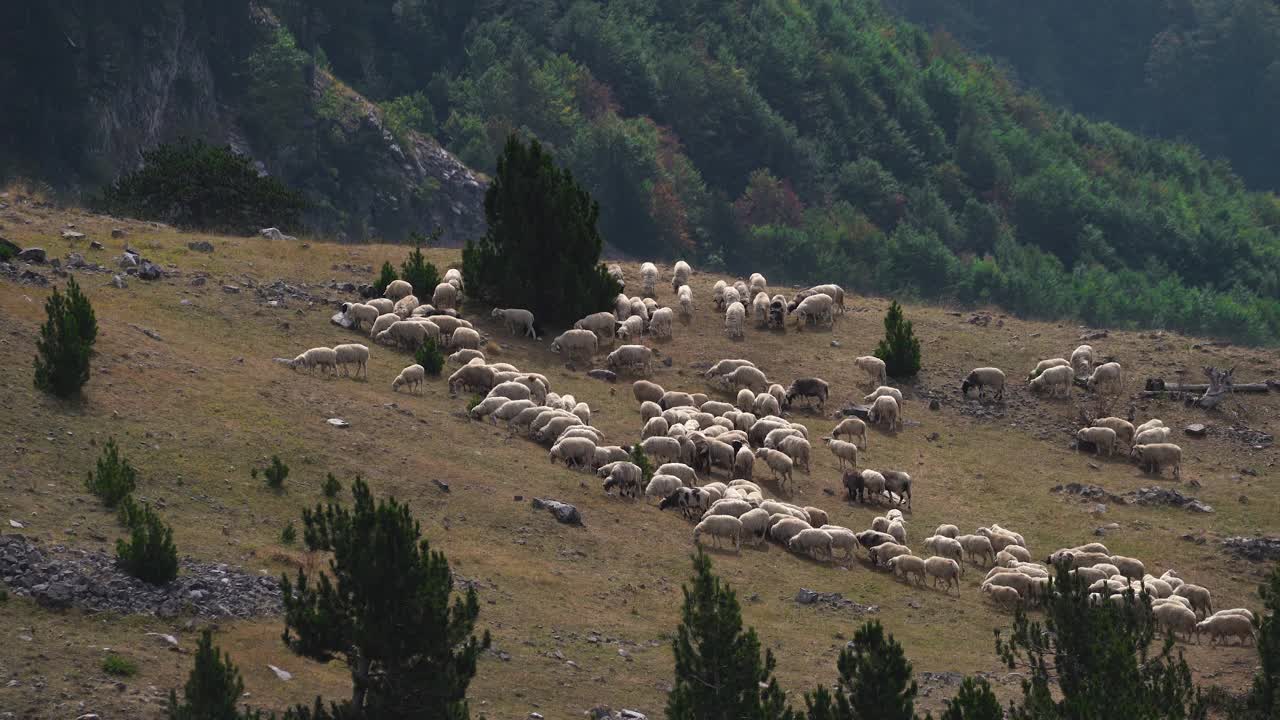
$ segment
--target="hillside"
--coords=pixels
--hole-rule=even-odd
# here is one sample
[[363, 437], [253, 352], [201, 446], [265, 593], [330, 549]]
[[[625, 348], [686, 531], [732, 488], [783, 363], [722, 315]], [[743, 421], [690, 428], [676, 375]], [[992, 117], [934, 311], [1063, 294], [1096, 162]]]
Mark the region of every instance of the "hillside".
[[[344, 482], [362, 474], [376, 492], [409, 501], [429, 540], [480, 593], [480, 626], [492, 632], [495, 651], [483, 658], [470, 694], [475, 717], [575, 716], [600, 703], [659, 716], [672, 673], [669, 638], [678, 620], [680, 586], [689, 575], [690, 524], [649, 504], [605, 497], [592, 477], [546, 463], [546, 448], [461, 415], [467, 397], [449, 397], [443, 381], [430, 381], [421, 396], [391, 393], [390, 381], [409, 361], [406, 355], [375, 345], [366, 382], [296, 373], [271, 360], [310, 347], [362, 339], [329, 323], [343, 282], [364, 283], [384, 260], [401, 261], [404, 247], [203, 236], [50, 207], [12, 192], [3, 198], [2, 231], [21, 246], [41, 245], [53, 258], [81, 252], [89, 263], [111, 264], [126, 242], [167, 269], [165, 279], [111, 288], [109, 274], [75, 270], [98, 312], [99, 342], [83, 404], [54, 402], [32, 389], [30, 369], [46, 288], [7, 274], [0, 281], [0, 361], [11, 370], [0, 379], [0, 455], [14, 459], [0, 475], [0, 515], [45, 547], [108, 551], [119, 532], [115, 519], [84, 492], [81, 480], [107, 438], [114, 436], [141, 474], [138, 493], [161, 508], [183, 556], [273, 576], [314, 560], [279, 542], [282, 526], [322, 499], [318, 485], [328, 471]], [[907, 426], [896, 435], [872, 432], [866, 464], [910, 470], [918, 483], [908, 527], [913, 547], [939, 523], [954, 522], [966, 531], [995, 521], [1022, 532], [1037, 558], [1058, 547], [1102, 539], [1114, 552], [1141, 558], [1156, 574], [1170, 567], [1213, 590], [1215, 607], [1259, 606], [1253, 588], [1269, 566], [1236, 559], [1220, 545], [1225, 536], [1277, 535], [1276, 447], [1243, 443], [1230, 426], [1280, 433], [1276, 395], [1237, 395], [1217, 415], [1187, 409], [1178, 401], [1136, 399], [1115, 408], [1163, 418], [1185, 449], [1181, 484], [1144, 475], [1122, 459], [1097, 459], [1070, 449], [1080, 409], [1096, 410], [1096, 402], [1077, 389], [1069, 402], [1034, 399], [1015, 381], [1004, 405], [986, 406], [959, 397], [959, 381], [971, 366], [997, 365], [1017, 380], [1039, 359], [1071, 351], [1085, 328], [991, 315], [989, 324], [971, 322], [971, 313], [907, 303], [906, 311], [923, 343], [924, 371], [905, 392]], [[959, 597], [904, 585], [858, 559], [846, 568], [802, 560], [772, 546], [714, 555], [717, 571], [739, 591], [745, 619], [778, 657], [780, 682], [795, 701], [819, 681], [831, 682], [837, 651], [867, 615], [794, 601], [799, 588], [838, 593], [867, 606], [903, 644], [927, 693], [919, 707], [934, 709], [954, 693], [954, 674], [988, 673], [1004, 699], [1017, 690], [1017, 676], [999, 666], [991, 634], [1011, 621], [978, 593], [979, 571], [966, 574]], [[105, 717], [158, 717], [160, 698], [187, 676], [196, 629], [211, 621], [182, 611], [175, 617], [50, 610], [12, 592], [0, 615], [11, 636], [0, 647], [0, 708], [24, 718], [64, 718], [95, 711]], [[672, 361], [652, 378], [667, 388], [709, 392], [700, 368], [723, 357], [747, 357], [780, 382], [813, 374], [832, 381], [831, 409], [859, 399], [868, 387], [851, 359], [873, 349], [888, 300], [852, 294], [835, 330], [777, 335], [749, 329], [745, 342], [729, 342], [709, 301], [716, 274], [699, 272], [692, 278], [699, 311], [657, 350]], [[269, 708], [349, 693], [345, 668], [302, 661], [283, 648], [279, 618], [216, 619], [218, 641], [244, 671], [249, 704]], [[1136, 392], [1147, 376], [1197, 377], [1201, 365], [1236, 366], [1238, 378], [1275, 377], [1280, 355], [1177, 335], [1112, 331], [1092, 346], [1129, 367], [1128, 392]], [[594, 424], [620, 444], [638, 439], [639, 417], [628, 384], [611, 385], [566, 368], [544, 341], [511, 338], [489, 320], [487, 306], [464, 310], [488, 336], [487, 356], [547, 375], [555, 387], [591, 404]], [[833, 522], [862, 530], [878, 511], [844, 502], [835, 460], [819, 446], [811, 475], [798, 473], [795, 500], [828, 509]], [[1116, 495], [1157, 484], [1176, 488], [1214, 507], [1214, 514], [1102, 501], [1106, 509], [1049, 490], [1071, 482], [1095, 484]], [[1200, 682], [1242, 689], [1257, 663], [1253, 647], [1182, 646]], [[293, 468], [282, 494], [274, 494], [248, 473], [277, 453]], [[535, 496], [574, 502], [586, 526], [566, 527], [528, 503]], [[138, 661], [140, 675], [117, 683], [98, 669], [107, 648]], [[793, 417], [821, 437], [836, 421], [798, 409]], [[1181, 437], [1181, 427], [1196, 420], [1211, 425], [1206, 439]], [[429, 258], [442, 267], [459, 259], [455, 250], [429, 250]], [[172, 653], [152, 632], [176, 635], [181, 651]], [[756, 478], [773, 494], [778, 490], [758, 465]], [[289, 682], [278, 680], [267, 663], [293, 673]], [[208, 254], [187, 247], [198, 240], [213, 244]], [[61, 239], [69, 224], [87, 239]], [[351, 423], [345, 430], [325, 424], [335, 416]], [[17, 267], [50, 277], [49, 266]]]

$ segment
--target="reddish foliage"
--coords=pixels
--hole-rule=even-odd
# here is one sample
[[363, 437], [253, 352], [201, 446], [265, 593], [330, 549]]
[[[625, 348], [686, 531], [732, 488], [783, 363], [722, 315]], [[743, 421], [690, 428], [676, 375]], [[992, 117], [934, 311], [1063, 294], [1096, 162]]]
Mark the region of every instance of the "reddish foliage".
[[745, 192], [734, 204], [735, 217], [741, 226], [748, 227], [767, 225], [779, 225], [793, 227], [800, 227], [803, 221], [803, 205], [787, 181], [777, 179], [768, 170], [762, 169], [752, 172]]
[[654, 183], [650, 192], [650, 214], [657, 228], [660, 246], [665, 249], [677, 251], [690, 250], [693, 246], [688, 229], [688, 217], [687, 210], [677, 194], [674, 186], [669, 180], [663, 179]]
[[612, 94], [611, 88], [606, 84], [599, 81], [588, 71], [584, 69], [578, 74], [578, 81], [575, 93], [584, 116], [591, 120], [595, 120], [608, 113], [618, 113], [620, 109]]

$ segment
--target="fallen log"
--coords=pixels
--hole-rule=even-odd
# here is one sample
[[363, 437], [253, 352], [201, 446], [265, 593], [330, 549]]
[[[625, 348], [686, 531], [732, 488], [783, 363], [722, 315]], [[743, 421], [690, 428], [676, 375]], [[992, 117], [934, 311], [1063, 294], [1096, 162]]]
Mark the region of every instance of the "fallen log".
[[[1154, 396], [1166, 392], [1176, 392], [1203, 393], [1208, 391], [1210, 386], [1204, 383], [1193, 384], [1165, 382], [1159, 379], [1147, 379], [1144, 393]], [[1275, 381], [1233, 385], [1230, 390], [1234, 392], [1259, 393], [1265, 393], [1271, 391], [1271, 386]]]

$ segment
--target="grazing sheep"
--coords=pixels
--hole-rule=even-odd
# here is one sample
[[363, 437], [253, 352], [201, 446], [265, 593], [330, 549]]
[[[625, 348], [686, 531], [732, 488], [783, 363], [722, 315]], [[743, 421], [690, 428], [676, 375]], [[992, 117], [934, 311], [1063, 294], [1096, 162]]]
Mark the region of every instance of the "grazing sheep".
[[785, 546], [789, 545], [790, 540], [804, 530], [812, 528], [805, 520], [784, 514], [773, 514], [770, 518], [769, 536], [775, 541]]
[[995, 553], [990, 539], [981, 535], [961, 535], [955, 539], [961, 544], [970, 561], [975, 564], [978, 557], [982, 557], [988, 565], [994, 564], [994, 557]]
[[718, 280], [713, 287], [713, 305], [717, 311], [722, 311], [726, 308], [725, 295], [725, 291], [728, 286], [724, 280]]
[[641, 372], [647, 375], [652, 373], [653, 365], [653, 353], [651, 349], [642, 345], [623, 345], [607, 355], [606, 364], [609, 369], [619, 371], [626, 369]]
[[633, 395], [638, 403], [647, 401], [658, 403], [662, 400], [665, 390], [660, 386], [655, 383], [645, 380], [636, 380], [632, 385]]
[[479, 391], [487, 393], [495, 384], [494, 379], [495, 372], [490, 368], [479, 365], [467, 365], [454, 372], [448, 379], [448, 385], [451, 393], [456, 392], [458, 388], [462, 388], [473, 391]]
[[455, 352], [448, 356], [447, 361], [456, 365], [465, 365], [474, 360], [485, 361], [484, 353], [475, 349], [465, 348]]
[[752, 544], [758, 546], [765, 542], [768, 528], [769, 513], [763, 509], [755, 508], [743, 514], [738, 518], [742, 525], [744, 536], [749, 539]]
[[599, 341], [595, 333], [588, 330], [572, 329], [566, 331], [554, 339], [550, 347], [551, 351], [557, 353], [563, 352], [571, 359], [583, 359], [588, 360], [596, 353]]
[[1215, 615], [1196, 624], [1195, 628], [1197, 633], [1207, 632], [1210, 636], [1210, 643], [1214, 644], [1228, 637], [1235, 637], [1239, 639], [1239, 644], [1243, 645], [1247, 639], [1252, 643], [1256, 643], [1254, 624], [1250, 619], [1241, 615]]
[[409, 282], [402, 280], [394, 280], [387, 285], [384, 291], [384, 297], [390, 299], [393, 303], [398, 300], [413, 293], [413, 287]]
[[690, 278], [692, 274], [692, 270], [689, 264], [683, 260], [679, 260], [673, 265], [672, 282], [671, 280], [672, 291], [678, 293], [678, 289], [682, 286], [687, 286]]
[[767, 379], [763, 372], [752, 366], [741, 366], [726, 374], [720, 376], [717, 381], [723, 389], [739, 390], [743, 388], [749, 389], [756, 393], [765, 392], [769, 384]]
[[691, 318], [695, 309], [693, 299], [692, 288], [687, 285], [681, 285], [677, 291], [677, 295], [680, 312], [681, 317], [687, 320]]
[[901, 576], [904, 582], [909, 582], [912, 575], [916, 576], [918, 585], [923, 586], [926, 573], [925, 560], [916, 556], [903, 554], [889, 560], [888, 565], [895, 576]]
[[447, 335], [451, 334], [460, 327], [472, 327], [469, 322], [453, 316], [441, 314], [425, 316], [424, 320], [432, 323], [437, 326], [442, 334]]
[[884, 492], [886, 485], [886, 481], [884, 475], [877, 471], [869, 469], [864, 469], [861, 473], [861, 481], [867, 502], [874, 498], [878, 502]]
[[854, 443], [838, 440], [831, 438], [824, 438], [824, 442], [827, 444], [830, 451], [838, 460], [839, 468], [843, 471], [847, 463], [850, 468], [856, 466], [857, 462], [858, 446]]
[[732, 286], [729, 286], [724, 289], [723, 298], [723, 304], [726, 309], [735, 302], [741, 302], [745, 299], [739, 290]]
[[[628, 497], [633, 498], [638, 497], [643, 493], [642, 480], [642, 469], [632, 463], [623, 461], [612, 464], [608, 469], [606, 478], [602, 484], [602, 490], [607, 494], [616, 488], [620, 497]], [[604, 474], [604, 468], [600, 469], [598, 475]]]
[[1109, 362], [1097, 367], [1089, 377], [1086, 384], [1089, 391], [1096, 391], [1102, 394], [1119, 395], [1123, 390], [1123, 373], [1121, 365], [1116, 362]]
[[1115, 432], [1117, 441], [1122, 441], [1131, 446], [1134, 444], [1135, 430], [1133, 424], [1121, 418], [1115, 417], [1106, 417], [1093, 421], [1092, 427], [1106, 427], [1111, 429]]
[[989, 583], [984, 583], [981, 588], [983, 592], [989, 594], [995, 602], [1009, 608], [1013, 608], [1021, 604], [1022, 600], [1022, 596], [1016, 588], [996, 585]]
[[607, 266], [607, 274], [618, 283], [620, 288], [625, 288], [625, 277], [623, 269], [619, 264], [612, 263]]
[[753, 412], [756, 395], [751, 389], [744, 388], [737, 391], [734, 404], [737, 409], [743, 412]]
[[420, 364], [413, 364], [403, 369], [393, 381], [391, 385], [393, 392], [397, 392], [401, 386], [408, 385], [411, 393], [415, 393], [419, 391], [421, 384], [425, 378], [425, 369]]
[[370, 338], [374, 339], [393, 324], [401, 321], [401, 317], [393, 312], [388, 312], [379, 315], [372, 324], [370, 328]]
[[714, 364], [704, 372], [704, 377], [711, 378], [730, 373], [740, 367], [756, 367], [752, 361], [743, 359], [722, 359]]
[[682, 456], [680, 443], [676, 439], [668, 437], [650, 437], [641, 441], [640, 446], [645, 454], [662, 462], [678, 462]]
[[665, 418], [658, 416], [646, 421], [642, 429], [641, 440], [651, 437], [659, 437], [666, 436], [669, 429], [669, 424]]
[[420, 304], [416, 296], [411, 294], [400, 299], [395, 302], [392, 312], [396, 314], [403, 319], [409, 318]]
[[491, 417], [494, 412], [512, 401], [509, 398], [501, 396], [492, 396], [486, 398], [474, 406], [468, 413], [471, 419], [480, 420], [486, 417]]
[[684, 486], [680, 478], [672, 475], [657, 475], [655, 474], [645, 489], [644, 493], [646, 497], [666, 498]]
[[867, 424], [860, 418], [850, 417], [843, 420], [834, 427], [831, 434], [833, 438], [837, 438], [842, 435], [848, 435], [851, 439], [860, 437], [862, 441], [862, 450], [866, 450], [868, 446]]
[[767, 282], [765, 276], [757, 272], [751, 274], [748, 281], [748, 285], [749, 291], [753, 294], [764, 293], [767, 288]]
[[807, 439], [800, 436], [787, 436], [778, 441], [777, 449], [788, 455], [792, 460], [794, 464], [802, 468], [805, 473], [811, 473], [811, 446]]
[[872, 530], [867, 530], [856, 534], [857, 541], [863, 547], [869, 550], [884, 544], [891, 544], [895, 543], [894, 538], [886, 533]]
[[1161, 443], [1146, 445], [1140, 444], [1134, 445], [1131, 449], [1131, 456], [1136, 459], [1145, 471], [1160, 474], [1165, 466], [1173, 467], [1173, 478], [1180, 478], [1180, 468], [1182, 453], [1181, 449], [1178, 445], [1169, 443]]
[[1028, 383], [1043, 373], [1044, 371], [1054, 367], [1069, 366], [1069, 362], [1063, 358], [1054, 358], [1040, 361], [1032, 371], [1027, 376]]
[[492, 318], [501, 318], [506, 325], [510, 333], [514, 336], [519, 329], [526, 336], [538, 339], [534, 327], [534, 316], [532, 312], [522, 309], [508, 309], [494, 308], [491, 313]]
[[912, 477], [904, 471], [885, 471], [881, 474], [885, 477], [885, 491], [897, 496], [899, 508], [904, 505], [909, 510], [911, 509], [912, 491]]
[[880, 397], [885, 396], [893, 397], [901, 406], [904, 401], [901, 391], [895, 388], [888, 386], [879, 386], [874, 391], [863, 398], [863, 402], [870, 404]]
[[767, 328], [769, 323], [769, 306], [770, 300], [768, 295], [764, 292], [760, 292], [755, 294], [751, 304], [752, 308], [752, 315], [754, 323], [758, 329]]
[[788, 540], [787, 545], [789, 550], [795, 553], [803, 552], [818, 560], [827, 559], [832, 559], [833, 540], [831, 535], [825, 531], [813, 528], [808, 528], [802, 530]]
[[491, 422], [495, 423], [499, 420], [512, 421], [520, 412], [538, 405], [532, 400], [511, 400], [497, 408], [490, 416]]
[[997, 368], [989, 367], [973, 369], [966, 377], [961, 386], [962, 394], [967, 396], [968, 389], [975, 386], [978, 390], [978, 394], [980, 401], [984, 393], [990, 392], [995, 400], [1002, 400], [1005, 383], [1005, 374]]
[[938, 526], [934, 534], [937, 536], [941, 536], [953, 539], [957, 538], [960, 533], [959, 532], [958, 527], [952, 524], [944, 524]]
[[1094, 446], [1096, 456], [1100, 456], [1104, 451], [1109, 457], [1115, 453], [1116, 435], [1115, 431], [1107, 427], [1090, 427], [1081, 429], [1077, 433], [1077, 444], [1076, 451], [1079, 452], [1079, 448], [1082, 443], [1088, 443]]
[[[958, 562], [963, 562], [963, 547], [956, 539], [938, 535], [928, 537], [924, 541], [924, 547], [935, 555], [953, 559]], [[963, 573], [962, 567], [960, 572]]]
[[1160, 427], [1165, 427], [1165, 424], [1159, 418], [1153, 418], [1144, 423], [1141, 424], [1135, 428], [1135, 435], [1150, 429]]
[[381, 316], [382, 315], [392, 313], [394, 308], [394, 301], [395, 300], [383, 297], [366, 300], [366, 304], [377, 308]]
[[353, 363], [356, 367], [355, 377], [358, 377], [363, 370], [366, 380], [367, 378], [367, 364], [370, 354], [368, 347], [357, 343], [336, 345], [333, 349], [336, 355], [336, 363], [342, 366], [344, 376], [350, 376], [349, 367]]
[[1166, 427], [1154, 427], [1135, 434], [1131, 445], [1142, 445], [1168, 443], [1171, 435], [1171, 429]]
[[1030, 562], [1031, 558], [1030, 552], [1024, 547], [1014, 544], [1007, 544], [998, 552], [995, 563], [1006, 566], [1011, 562]]
[[440, 282], [434, 289], [432, 297], [432, 305], [439, 309], [449, 309], [456, 308], [458, 301], [458, 290], [453, 284], [446, 282]]
[[901, 424], [898, 402], [892, 396], [882, 396], [877, 398], [868, 413], [868, 419], [874, 424], [886, 424], [890, 431], [897, 430]]
[[732, 339], [741, 339], [744, 333], [745, 317], [745, 309], [741, 302], [735, 301], [727, 306], [725, 313], [725, 330], [728, 337]]
[[321, 367], [322, 373], [330, 371], [336, 374], [337, 370], [338, 356], [335, 349], [323, 347], [315, 347], [307, 350], [295, 357], [289, 364], [290, 368], [295, 370], [300, 367], [305, 368], [311, 373], [317, 367]]
[[1048, 390], [1050, 397], [1069, 397], [1074, 377], [1072, 369], [1066, 365], [1049, 368], [1030, 381], [1029, 386], [1032, 393], [1038, 393]]
[[877, 386], [887, 385], [887, 369], [884, 361], [877, 357], [873, 356], [861, 356], [854, 359], [854, 365], [870, 376]]
[[449, 337], [448, 345], [452, 348], [465, 349], [479, 349], [481, 342], [481, 336], [477, 331], [471, 328], [459, 327]]
[[1174, 590], [1174, 595], [1186, 598], [1190, 601], [1192, 608], [1198, 614], [1203, 612], [1206, 617], [1212, 614], [1211, 595], [1209, 590], [1201, 586], [1189, 583], [1183, 583]]
[[464, 291], [464, 280], [461, 271], [457, 268], [448, 268], [443, 277], [443, 281], [452, 285], [461, 293]]
[[422, 345], [427, 338], [439, 339], [439, 328], [433, 323], [422, 320], [402, 320], [393, 323], [373, 339], [380, 344], [393, 344], [398, 348], [414, 350]]
[[769, 467], [774, 478], [780, 482], [780, 486], [785, 490], [787, 482], [792, 480], [793, 460], [786, 454], [780, 451], [767, 448], [758, 448], [755, 453], [757, 458], [764, 460]]
[[1156, 622], [1166, 633], [1172, 635], [1176, 640], [1178, 631], [1184, 632], [1185, 639], [1190, 640], [1191, 636], [1196, 632], [1197, 618], [1194, 612], [1175, 603], [1162, 603], [1152, 605], [1152, 614]]
[[377, 307], [363, 303], [343, 303], [340, 308], [345, 318], [352, 323], [353, 329], [359, 329], [361, 323], [365, 322], [370, 324], [374, 323], [381, 313]]
[[653, 312], [650, 320], [649, 329], [650, 336], [656, 339], [670, 339], [672, 336], [672, 330], [673, 312], [671, 308], [659, 308]]
[[825, 321], [829, 327], [834, 327], [834, 300], [826, 294], [815, 294], [803, 299], [790, 310], [790, 316], [795, 319], [795, 325], [798, 332], [802, 331], [804, 326], [811, 323], [816, 325]]
[[885, 532], [894, 537], [896, 542], [905, 545], [907, 541], [907, 537], [905, 525], [900, 520], [890, 520]]
[[869, 550], [868, 553], [873, 564], [880, 567], [886, 566], [893, 558], [905, 555], [910, 555], [911, 551], [908, 547], [894, 542], [888, 542], [877, 545]]
[[549, 459], [552, 464], [558, 459], [562, 460], [567, 466], [579, 468], [590, 468], [595, 456], [596, 443], [588, 438], [578, 437], [560, 439], [551, 449], [549, 453]]
[[618, 323], [615, 332], [616, 337], [624, 341], [628, 341], [633, 339], [638, 340], [643, 336], [645, 324], [643, 318], [636, 316], [631, 316], [623, 321]]
[[656, 266], [650, 262], [646, 262], [641, 266], [642, 294], [643, 297], [656, 297], [656, 284], [658, 276], [658, 271]]
[[579, 330], [588, 330], [596, 334], [599, 344], [613, 343], [616, 324], [616, 320], [611, 312], [597, 312], [589, 315], [575, 322], [573, 328]]
[[963, 571], [961, 565], [957, 560], [950, 557], [933, 556], [923, 560], [923, 573], [931, 579], [932, 587], [936, 588], [939, 580], [944, 582], [944, 592], [948, 593], [954, 584], [958, 596], [960, 594], [959, 583], [959, 577]]
[[703, 518], [695, 528], [693, 537], [695, 545], [700, 545], [700, 537], [705, 534], [711, 536], [713, 545], [718, 547], [720, 538], [731, 539], [735, 551], [740, 552], [741, 540], [743, 528], [741, 521], [736, 517], [725, 515], [711, 515]]
[[1070, 360], [1070, 365], [1073, 369], [1074, 378], [1083, 378], [1087, 377], [1091, 374], [1093, 362], [1093, 350], [1091, 346], [1087, 345], [1081, 345], [1072, 352]]
[[819, 378], [810, 377], [795, 379], [786, 391], [784, 401], [781, 406], [785, 409], [789, 409], [794, 401], [799, 398], [809, 398], [811, 402], [816, 402], [818, 411], [822, 412], [829, 394], [829, 386], [827, 382]]

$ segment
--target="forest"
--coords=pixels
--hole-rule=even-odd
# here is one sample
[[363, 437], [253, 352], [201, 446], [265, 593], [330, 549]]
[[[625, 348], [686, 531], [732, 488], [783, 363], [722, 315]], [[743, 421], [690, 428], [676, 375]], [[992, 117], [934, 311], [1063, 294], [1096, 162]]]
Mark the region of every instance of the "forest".
[[[241, 36], [253, 39], [227, 47], [246, 126], [256, 147], [286, 142], [314, 103], [299, 88], [318, 67], [380, 105], [393, 132], [432, 134], [471, 167], [488, 173], [511, 132], [537, 139], [586, 186], [600, 205], [599, 229], [609, 249], [638, 258], [687, 258], [705, 267], [744, 273], [758, 270], [781, 282], [835, 281], [851, 289], [969, 305], [994, 304], [1024, 316], [1073, 319], [1094, 325], [1167, 328], [1260, 344], [1280, 341], [1280, 202], [1272, 192], [1251, 192], [1232, 166], [1187, 143], [1154, 140], [1060, 107], [1020, 88], [1002, 63], [967, 51], [958, 38], [901, 20], [873, 0], [768, 0], [747, 4], [691, 0], [524, 0], [520, 2], [453, 0], [271, 0], [265, 4], [284, 26]], [[1098, 91], [1139, 103], [1109, 72], [1083, 69], [1074, 57], [1051, 58], [1045, 62], [1093, 78]], [[1115, 27], [1115, 51], [1141, 33]], [[1243, 107], [1238, 114], [1260, 124], [1267, 115]], [[203, 41], [220, 49], [225, 32]], [[0, 59], [0, 85], [11, 82]]]

